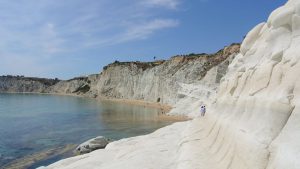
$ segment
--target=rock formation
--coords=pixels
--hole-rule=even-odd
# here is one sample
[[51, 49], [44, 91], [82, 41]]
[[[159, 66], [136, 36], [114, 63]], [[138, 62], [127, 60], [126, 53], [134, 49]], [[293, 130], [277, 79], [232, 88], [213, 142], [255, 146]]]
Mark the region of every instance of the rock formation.
[[[84, 77], [78, 77], [68, 80], [58, 80], [20, 77], [6, 76], [0, 79], [0, 92], [29, 92], [67, 94], [80, 95], [90, 97], [144, 100], [144, 101], [157, 102], [164, 104], [174, 105], [179, 100], [185, 96], [177, 91], [182, 89], [182, 85], [189, 84], [195, 84], [206, 81], [208, 87], [214, 90], [219, 84], [220, 80], [225, 74], [229, 64], [235, 55], [239, 52], [240, 44], [233, 44], [213, 54], [199, 54], [180, 56], [173, 56], [170, 60], [151, 62], [117, 62], [107, 65], [100, 74], [91, 75]], [[209, 78], [203, 79], [207, 72], [211, 74]]]
[[[142, 76], [138, 79], [151, 79], [154, 83], [151, 89], [161, 89], [157, 85], [161, 84], [174, 87], [166, 90], [163, 94], [157, 93], [148, 93], [152, 97], [147, 99], [146, 91], [152, 91], [137, 83], [131, 83], [132, 81], [141, 83], [145, 80], [132, 79], [124, 82], [130, 90], [125, 91], [115, 82], [117, 79], [99, 81], [96, 88], [98, 92], [108, 96], [117, 97], [135, 98], [155, 101], [159, 96], [166, 103], [175, 104], [171, 114], [184, 114], [195, 117], [199, 112], [199, 104], [207, 104], [207, 115], [203, 118], [195, 118], [190, 121], [177, 123], [158, 130], [152, 134], [125, 139], [111, 143], [103, 150], [98, 150], [88, 154], [63, 160], [46, 167], [47, 169], [58, 168], [62, 169], [81, 168], [136, 169], [141, 168], [176, 169], [298, 169], [300, 165], [300, 110], [300, 85], [299, 78], [300, 66], [299, 62], [300, 56], [300, 0], [289, 0], [286, 4], [273, 12], [266, 23], [261, 23], [249, 32], [241, 46], [240, 52], [229, 65], [227, 73], [221, 80], [220, 86], [214, 91], [216, 83], [208, 83], [220, 79], [211, 76], [219, 71], [211, 69], [203, 75], [198, 70], [196, 74], [181, 74], [177, 71], [185, 68], [176, 66], [166, 71], [177, 76], [172, 76], [162, 82], [154, 77]], [[169, 63], [163, 63], [148, 70], [160, 75], [164, 78], [164, 69], [159, 69], [159, 66], [183, 62], [180, 58], [172, 58]], [[130, 68], [135, 69], [138, 74], [142, 69], [130, 65], [118, 70], [130, 72]], [[104, 77], [121, 76], [118, 74], [104, 73]], [[113, 88], [106, 88], [104, 83], [113, 84]], [[169, 98], [176, 98], [175, 102]], [[171, 93], [178, 89], [179, 92]], [[112, 65], [109, 69], [115, 69]], [[189, 68], [193, 65], [191, 61]]]
[[[233, 44], [213, 54], [209, 55], [207, 54], [191, 56], [174, 56], [169, 60], [145, 63], [135, 62], [122, 63], [118, 62], [108, 65], [100, 75], [98, 80], [94, 89], [97, 91], [99, 96], [113, 98], [118, 98], [142, 100], [153, 102], [157, 102], [165, 104], [173, 105], [185, 95], [178, 93], [183, 84], [196, 84], [205, 81], [213, 88], [219, 85], [219, 81], [225, 74], [228, 66], [232, 58], [238, 53], [240, 46], [239, 44]], [[209, 79], [202, 80], [208, 72], [211, 74]]]
[[84, 154], [89, 153], [93, 151], [98, 149], [102, 149], [106, 147], [106, 146], [110, 141], [111, 140], [102, 136], [98, 136], [98, 137], [91, 139], [81, 144], [76, 148], [75, 152], [78, 154]]
[[38, 78], [19, 76], [11, 76], [7, 75], [9, 76], [0, 76], [0, 92], [31, 92], [44, 93], [49, 92], [49, 87], [54, 85], [60, 81], [57, 79], [52, 79]]

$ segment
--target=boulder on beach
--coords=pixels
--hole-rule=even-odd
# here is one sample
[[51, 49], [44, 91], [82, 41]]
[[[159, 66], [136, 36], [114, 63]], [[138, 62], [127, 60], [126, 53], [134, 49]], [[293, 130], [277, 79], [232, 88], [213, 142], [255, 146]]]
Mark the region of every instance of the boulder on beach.
[[93, 151], [98, 149], [102, 149], [106, 147], [106, 146], [111, 140], [102, 136], [98, 136], [98, 137], [91, 139], [81, 144], [76, 148], [75, 152], [78, 154], [84, 154], [89, 153]]

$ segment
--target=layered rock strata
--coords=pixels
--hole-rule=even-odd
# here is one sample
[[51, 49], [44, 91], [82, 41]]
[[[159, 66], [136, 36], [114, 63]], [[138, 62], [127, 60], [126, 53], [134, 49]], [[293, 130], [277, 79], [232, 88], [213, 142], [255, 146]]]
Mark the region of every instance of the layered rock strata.
[[[120, 63], [118, 62], [108, 65], [100, 75], [98, 80], [94, 89], [97, 90], [98, 95], [111, 98], [118, 98], [142, 100], [153, 102], [157, 102], [165, 104], [174, 105], [179, 100], [186, 96], [177, 92], [182, 89], [182, 85], [187, 84], [196, 84], [205, 81], [209, 86], [214, 88], [219, 85], [220, 79], [225, 75], [228, 66], [231, 60], [239, 51], [240, 45], [238, 44], [233, 44], [213, 54], [209, 55], [208, 54], [204, 54], [192, 56], [174, 56], [169, 60], [146, 63], [134, 62]], [[210, 77], [202, 80], [209, 71]]]
[[[83, 77], [78, 77], [68, 80], [58, 80], [20, 77], [7, 76], [0, 79], [0, 92], [27, 92], [67, 94], [80, 95], [90, 97], [121, 99], [133, 99], [172, 105], [185, 96], [177, 90], [181, 90], [183, 85], [188, 84], [194, 84], [205, 81], [212, 90], [218, 86], [221, 78], [225, 75], [228, 66], [232, 59], [239, 51], [240, 44], [233, 44], [213, 54], [197, 54], [181, 56], [173, 56], [170, 60], [166, 60], [151, 62], [116, 62], [104, 67], [103, 71], [99, 74], [91, 75]], [[203, 79], [207, 73], [210, 73], [210, 78]]]
[[9, 76], [0, 76], [0, 92], [31, 92], [44, 93], [49, 92], [49, 88], [52, 86], [53, 86], [59, 82], [59, 80], [57, 79], [36, 78], [31, 77], [17, 76], [11, 76], [7, 75]]

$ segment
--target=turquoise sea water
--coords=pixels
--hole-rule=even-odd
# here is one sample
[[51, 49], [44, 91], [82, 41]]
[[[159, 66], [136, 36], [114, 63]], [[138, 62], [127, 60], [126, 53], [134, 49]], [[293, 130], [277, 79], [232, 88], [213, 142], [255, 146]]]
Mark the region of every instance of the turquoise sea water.
[[159, 128], [172, 123], [173, 121], [162, 120], [159, 116], [160, 110], [151, 108], [147, 108], [143, 106], [137, 106], [111, 102], [102, 102], [92, 99], [67, 96], [41, 95], [35, 94], [0, 94], [0, 166], [15, 159], [21, 158], [27, 155], [52, 148], [69, 144], [78, 144], [91, 138], [101, 135], [114, 139], [118, 139], [150, 133]]

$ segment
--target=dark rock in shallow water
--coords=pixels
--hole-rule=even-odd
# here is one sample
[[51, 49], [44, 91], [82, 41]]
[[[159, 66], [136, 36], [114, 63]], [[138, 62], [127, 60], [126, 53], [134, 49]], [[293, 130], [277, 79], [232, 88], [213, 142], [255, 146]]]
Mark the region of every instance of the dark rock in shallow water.
[[75, 151], [76, 151], [76, 153], [80, 154], [84, 154], [89, 153], [93, 151], [98, 149], [102, 149], [106, 147], [106, 146], [111, 140], [102, 136], [98, 136], [98, 137], [91, 139], [81, 144], [77, 147]]
[[4, 160], [9, 160], [10, 162], [3, 165], [3, 167], [0, 163], [0, 168], [3, 169], [30, 169], [38, 167], [41, 165], [48, 165], [54, 162], [63, 158], [71, 157], [73, 155], [72, 151], [75, 147], [75, 145], [70, 144], [65, 146], [49, 149], [39, 152], [29, 155], [16, 159], [12, 157], [9, 157], [12, 159], [4, 158]]

